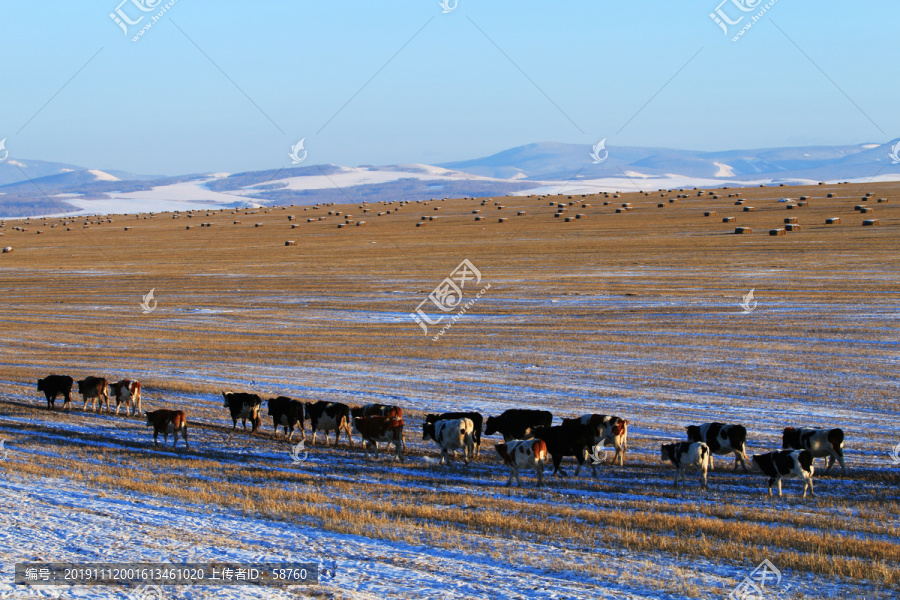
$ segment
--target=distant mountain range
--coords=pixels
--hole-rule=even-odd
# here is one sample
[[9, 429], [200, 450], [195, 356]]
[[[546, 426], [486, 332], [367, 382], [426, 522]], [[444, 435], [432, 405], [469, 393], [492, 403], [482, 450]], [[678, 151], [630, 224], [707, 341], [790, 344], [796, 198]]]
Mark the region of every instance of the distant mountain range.
[[604, 147], [546, 142], [517, 147], [484, 158], [433, 165], [411, 164], [351, 167], [316, 165], [240, 173], [193, 174], [173, 177], [145, 175], [34, 160], [6, 160], [0, 164], [0, 218], [75, 213], [116, 213], [294, 204], [378, 202], [384, 200], [420, 200], [434, 197], [491, 196], [514, 194], [648, 190], [684, 187], [712, 187], [783, 183], [791, 185], [822, 181], [866, 180], [900, 180], [900, 139], [888, 143], [707, 152], [643, 147]]

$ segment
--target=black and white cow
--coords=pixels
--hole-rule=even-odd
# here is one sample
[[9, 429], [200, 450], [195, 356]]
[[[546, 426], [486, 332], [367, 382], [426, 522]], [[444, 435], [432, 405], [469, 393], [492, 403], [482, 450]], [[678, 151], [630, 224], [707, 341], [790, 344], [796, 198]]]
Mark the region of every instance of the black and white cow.
[[335, 431], [335, 445], [339, 443], [340, 433], [343, 429], [346, 433], [349, 445], [353, 446], [351, 435], [351, 415], [349, 406], [342, 403], [319, 401], [315, 403], [305, 403], [305, 411], [306, 417], [310, 422], [312, 434], [312, 446], [316, 443], [317, 430], [323, 430], [325, 437], [325, 445], [328, 446], [328, 431]]
[[273, 421], [274, 433], [277, 436], [279, 426], [283, 426], [285, 434], [290, 442], [298, 422], [301, 436], [304, 436], [304, 407], [303, 402], [282, 396], [268, 400], [268, 414], [272, 417]]
[[580, 417], [571, 419], [563, 419], [561, 424], [565, 425], [576, 422], [593, 427], [600, 426], [602, 437], [600, 444], [603, 446], [610, 444], [615, 448], [616, 452], [611, 464], [617, 464], [623, 467], [625, 455], [627, 451], [627, 443], [628, 421], [616, 416], [597, 414], [585, 414]]
[[[426, 414], [425, 421], [426, 424], [433, 424], [440, 420], [447, 420], [467, 418], [473, 422], [474, 429], [473, 433], [474, 449], [474, 453], [477, 458], [479, 454], [481, 443], [483, 424], [483, 417], [481, 413], [475, 412], [450, 412], [439, 414]], [[423, 440], [428, 438], [423, 436]]]
[[709, 470], [714, 470], [714, 463], [713, 454], [727, 455], [733, 453], [735, 456], [734, 471], [740, 464], [747, 473], [749, 459], [746, 454], [746, 444], [747, 432], [745, 427], [741, 425], [714, 422], [686, 427], [688, 440], [692, 442], [704, 442], [708, 446], [711, 453], [709, 463]]
[[811, 428], [796, 428], [788, 427], [783, 430], [783, 449], [808, 450], [813, 458], [826, 457], [828, 462], [825, 474], [829, 472], [836, 460], [840, 463], [843, 475], [846, 473], [843, 452], [844, 432], [838, 428], [831, 429]]
[[539, 427], [551, 427], [553, 415], [549, 411], [526, 409], [508, 409], [499, 416], [495, 417], [488, 417], [485, 430], [485, 435], [492, 435], [498, 432], [502, 434], [506, 442], [518, 439], [529, 439], [534, 437], [534, 430]]
[[769, 477], [768, 486], [768, 494], [772, 496], [772, 486], [777, 482], [779, 496], [782, 496], [782, 478], [798, 477], [804, 480], [803, 497], [806, 497], [807, 487], [811, 495], [814, 495], [812, 477], [814, 470], [812, 454], [807, 450], [782, 450], [760, 455], [754, 455], [752, 461], [752, 470], [762, 473]]
[[223, 406], [229, 408], [231, 416], [233, 420], [233, 431], [235, 430], [238, 419], [242, 420], [242, 426], [246, 431], [246, 422], [250, 419], [251, 425], [251, 433], [254, 433], [259, 427], [261, 423], [261, 419], [259, 412], [262, 402], [261, 398], [257, 394], [241, 393], [223, 392], [224, 403]]
[[45, 393], [49, 411], [55, 407], [55, 398], [61, 394], [64, 399], [63, 409], [71, 409], [71, 395], [74, 384], [74, 380], [72, 377], [63, 375], [50, 375], [37, 381], [37, 390]]
[[462, 418], [460, 419], [440, 420], [432, 424], [424, 423], [423, 428], [423, 439], [433, 439], [441, 449], [441, 459], [440, 464], [450, 465], [451, 459], [450, 451], [464, 450], [464, 459], [466, 466], [474, 457], [474, 425], [471, 419]]
[[685, 471], [689, 469], [695, 469], [700, 471], [701, 488], [708, 488], [707, 473], [711, 455], [708, 445], [702, 442], [677, 442], [661, 445], [661, 461], [672, 463], [676, 469], [674, 485], [677, 488], [679, 477], [685, 482]]

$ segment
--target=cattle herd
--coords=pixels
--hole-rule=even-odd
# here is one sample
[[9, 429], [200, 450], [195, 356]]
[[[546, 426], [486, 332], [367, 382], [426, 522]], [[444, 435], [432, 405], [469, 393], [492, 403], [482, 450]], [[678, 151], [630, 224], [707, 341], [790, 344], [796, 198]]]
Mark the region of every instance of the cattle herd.
[[[552, 412], [542, 410], [510, 409], [485, 421], [479, 412], [455, 412], [425, 415], [422, 440], [433, 440], [441, 450], [441, 464], [450, 464], [457, 451], [461, 451], [466, 465], [479, 455], [483, 435], [502, 434], [504, 442], [496, 445], [495, 450], [509, 471], [508, 486], [515, 480], [520, 485], [520, 470], [535, 470], [538, 485], [543, 484], [543, 471], [549, 455], [555, 474], [567, 475], [561, 467], [562, 458], [573, 457], [577, 460], [576, 477], [587, 462], [595, 476], [599, 449], [609, 446], [615, 449], [612, 464], [624, 465], [627, 443], [628, 421], [616, 416], [593, 414], [562, 420], [561, 425], [552, 426]], [[783, 478], [797, 477], [804, 481], [803, 496], [813, 493], [812, 475], [814, 458], [827, 458], [826, 475], [837, 460], [845, 474], [843, 451], [844, 435], [842, 429], [787, 428], [783, 430], [783, 449], [753, 456], [751, 461], [745, 452], [747, 430], [742, 425], [715, 423], [687, 426], [687, 441], [661, 444], [661, 460], [672, 464], [675, 469], [675, 486], [684, 481], [686, 470], [699, 470], [701, 487], [707, 488], [707, 472], [713, 469], [713, 456], [734, 454], [734, 469], [752, 470], [768, 477], [768, 494], [776, 483], [781, 496]], [[313, 447], [320, 429], [328, 446], [328, 434], [334, 431], [336, 446], [345, 431], [349, 447], [353, 445], [352, 431], [359, 434], [367, 458], [371, 450], [377, 459], [379, 442], [393, 448], [394, 460], [402, 461], [405, 448], [403, 411], [401, 407], [379, 404], [369, 404], [359, 407], [328, 401], [306, 402], [280, 396], [267, 401], [268, 413], [273, 419], [274, 435], [281, 426], [287, 439], [291, 441], [296, 430], [305, 438], [305, 423], [309, 421]], [[108, 413], [111, 392], [116, 401], [116, 416], [124, 403], [127, 416], [141, 415], [141, 384], [128, 378], [112, 384], [102, 377], [87, 377], [79, 382], [65, 375], [50, 375], [37, 383], [37, 389], [45, 394], [49, 409], [54, 409], [57, 396], [64, 397], [63, 409], [70, 410], [72, 390], [76, 382], [86, 410], [88, 400], [99, 413], [105, 400]], [[224, 407], [229, 409], [234, 431], [239, 419], [245, 431], [249, 420], [252, 434], [260, 428], [262, 399], [258, 394], [223, 392]], [[153, 427], [154, 444], [158, 446], [158, 434], [163, 433], [165, 445], [170, 433], [174, 436], [173, 449], [180, 433], [188, 450], [187, 419], [182, 410], [157, 410], [146, 413], [148, 427]]]

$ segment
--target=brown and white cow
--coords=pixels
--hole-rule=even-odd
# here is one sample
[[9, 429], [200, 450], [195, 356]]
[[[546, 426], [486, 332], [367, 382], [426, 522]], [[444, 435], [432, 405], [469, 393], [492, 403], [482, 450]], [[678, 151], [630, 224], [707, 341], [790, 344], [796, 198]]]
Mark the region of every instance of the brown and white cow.
[[524, 469], [530, 469], [536, 471], [537, 486], [543, 485], [543, 474], [548, 455], [547, 445], [543, 440], [537, 439], [530, 440], [516, 440], [499, 444], [494, 448], [511, 471], [506, 486], [510, 486], [514, 475], [517, 487], [521, 485], [519, 470]]
[[108, 382], [105, 378], [88, 376], [83, 380], [77, 382], [79, 395], [80, 393], [84, 400], [83, 410], [85, 410], [89, 399], [92, 404], [92, 412], [96, 403], [97, 405], [96, 412], [100, 413], [105, 399], [107, 412], [109, 412], [109, 387]]
[[798, 477], [804, 480], [803, 496], [805, 499], [807, 490], [814, 496], [812, 477], [814, 472], [813, 457], [809, 450], [782, 450], [760, 455], [754, 455], [752, 460], [751, 469], [756, 472], [761, 472], [769, 477], [768, 486], [768, 494], [772, 496], [772, 486], [777, 482], [779, 496], [782, 497], [782, 478]]
[[466, 466], [474, 457], [474, 425], [471, 419], [463, 418], [462, 419], [440, 420], [432, 424], [424, 423], [423, 428], [423, 439], [433, 439], [441, 449], [441, 465], [445, 464], [450, 465], [451, 459], [450, 451], [464, 450], [464, 459]]
[[158, 436], [161, 432], [164, 436], [164, 447], [167, 442], [168, 434], [173, 433], [173, 449], [177, 444], [178, 434], [181, 433], [185, 443], [185, 448], [189, 450], [187, 430], [187, 422], [185, 413], [182, 411], [160, 409], [155, 411], [150, 411], [146, 413], [147, 419], [147, 427], [153, 427], [154, 431], [154, 445], [158, 447]]
[[710, 456], [710, 450], [706, 443], [700, 442], [677, 442], [661, 445], [661, 461], [666, 462], [671, 462], [676, 469], [674, 486], [677, 487], [679, 478], [685, 483], [685, 469], [695, 469], [700, 471], [701, 488], [708, 488], [707, 475]]
[[361, 435], [365, 451], [365, 458], [368, 458], [370, 449], [374, 450], [375, 458], [378, 459], [378, 442], [384, 442], [394, 445], [396, 452], [394, 460], [398, 459], [403, 463], [402, 446], [404, 420], [399, 417], [367, 416], [353, 418], [354, 426]]
[[628, 421], [616, 416], [612, 416], [596, 414], [586, 414], [574, 419], [563, 419], [563, 425], [569, 423], [578, 422], [583, 425], [587, 425], [593, 428], [599, 427], [602, 435], [601, 446], [608, 444], [612, 445], [616, 451], [611, 464], [624, 465], [624, 459], [627, 448]]
[[813, 458], [826, 457], [828, 462], [825, 474], [829, 472], [836, 460], [840, 463], [843, 475], [846, 473], [843, 452], [844, 432], [838, 428], [831, 429], [809, 428], [796, 428], [788, 427], [783, 430], [783, 449], [808, 450]]
[[115, 414], [118, 416], [120, 405], [125, 404], [126, 416], [138, 416], [142, 413], [141, 406], [141, 385], [139, 381], [127, 379], [124, 379], [110, 385], [110, 390], [116, 401], [116, 409]]

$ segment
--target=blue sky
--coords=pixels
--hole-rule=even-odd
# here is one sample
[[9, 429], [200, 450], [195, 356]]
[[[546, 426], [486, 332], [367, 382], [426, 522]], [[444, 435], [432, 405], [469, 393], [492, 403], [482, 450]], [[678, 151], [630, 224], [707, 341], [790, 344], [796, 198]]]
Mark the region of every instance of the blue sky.
[[[306, 137], [307, 162], [353, 165], [464, 160], [539, 141], [619, 145], [715, 150], [778, 146], [883, 142], [900, 136], [897, 24], [900, 20], [900, 3], [779, 0], [735, 43], [709, 17], [720, 0], [677, 2], [459, 0], [456, 9], [444, 15], [437, 0], [371, 2], [335, 0], [250, 2], [179, 0], [135, 43], [109, 17], [121, 0], [84, 2], [2, 3], [0, 29], [6, 55], [0, 66], [0, 134], [12, 156], [152, 174], [253, 170], [284, 167], [290, 146]], [[757, 9], [743, 13], [729, 0], [720, 9], [733, 20], [746, 14], [734, 33], [766, 4], [757, 0], [743, 0]], [[144, 14], [129, 0], [120, 9], [132, 20], [148, 14], [133, 33], [161, 8]]]

